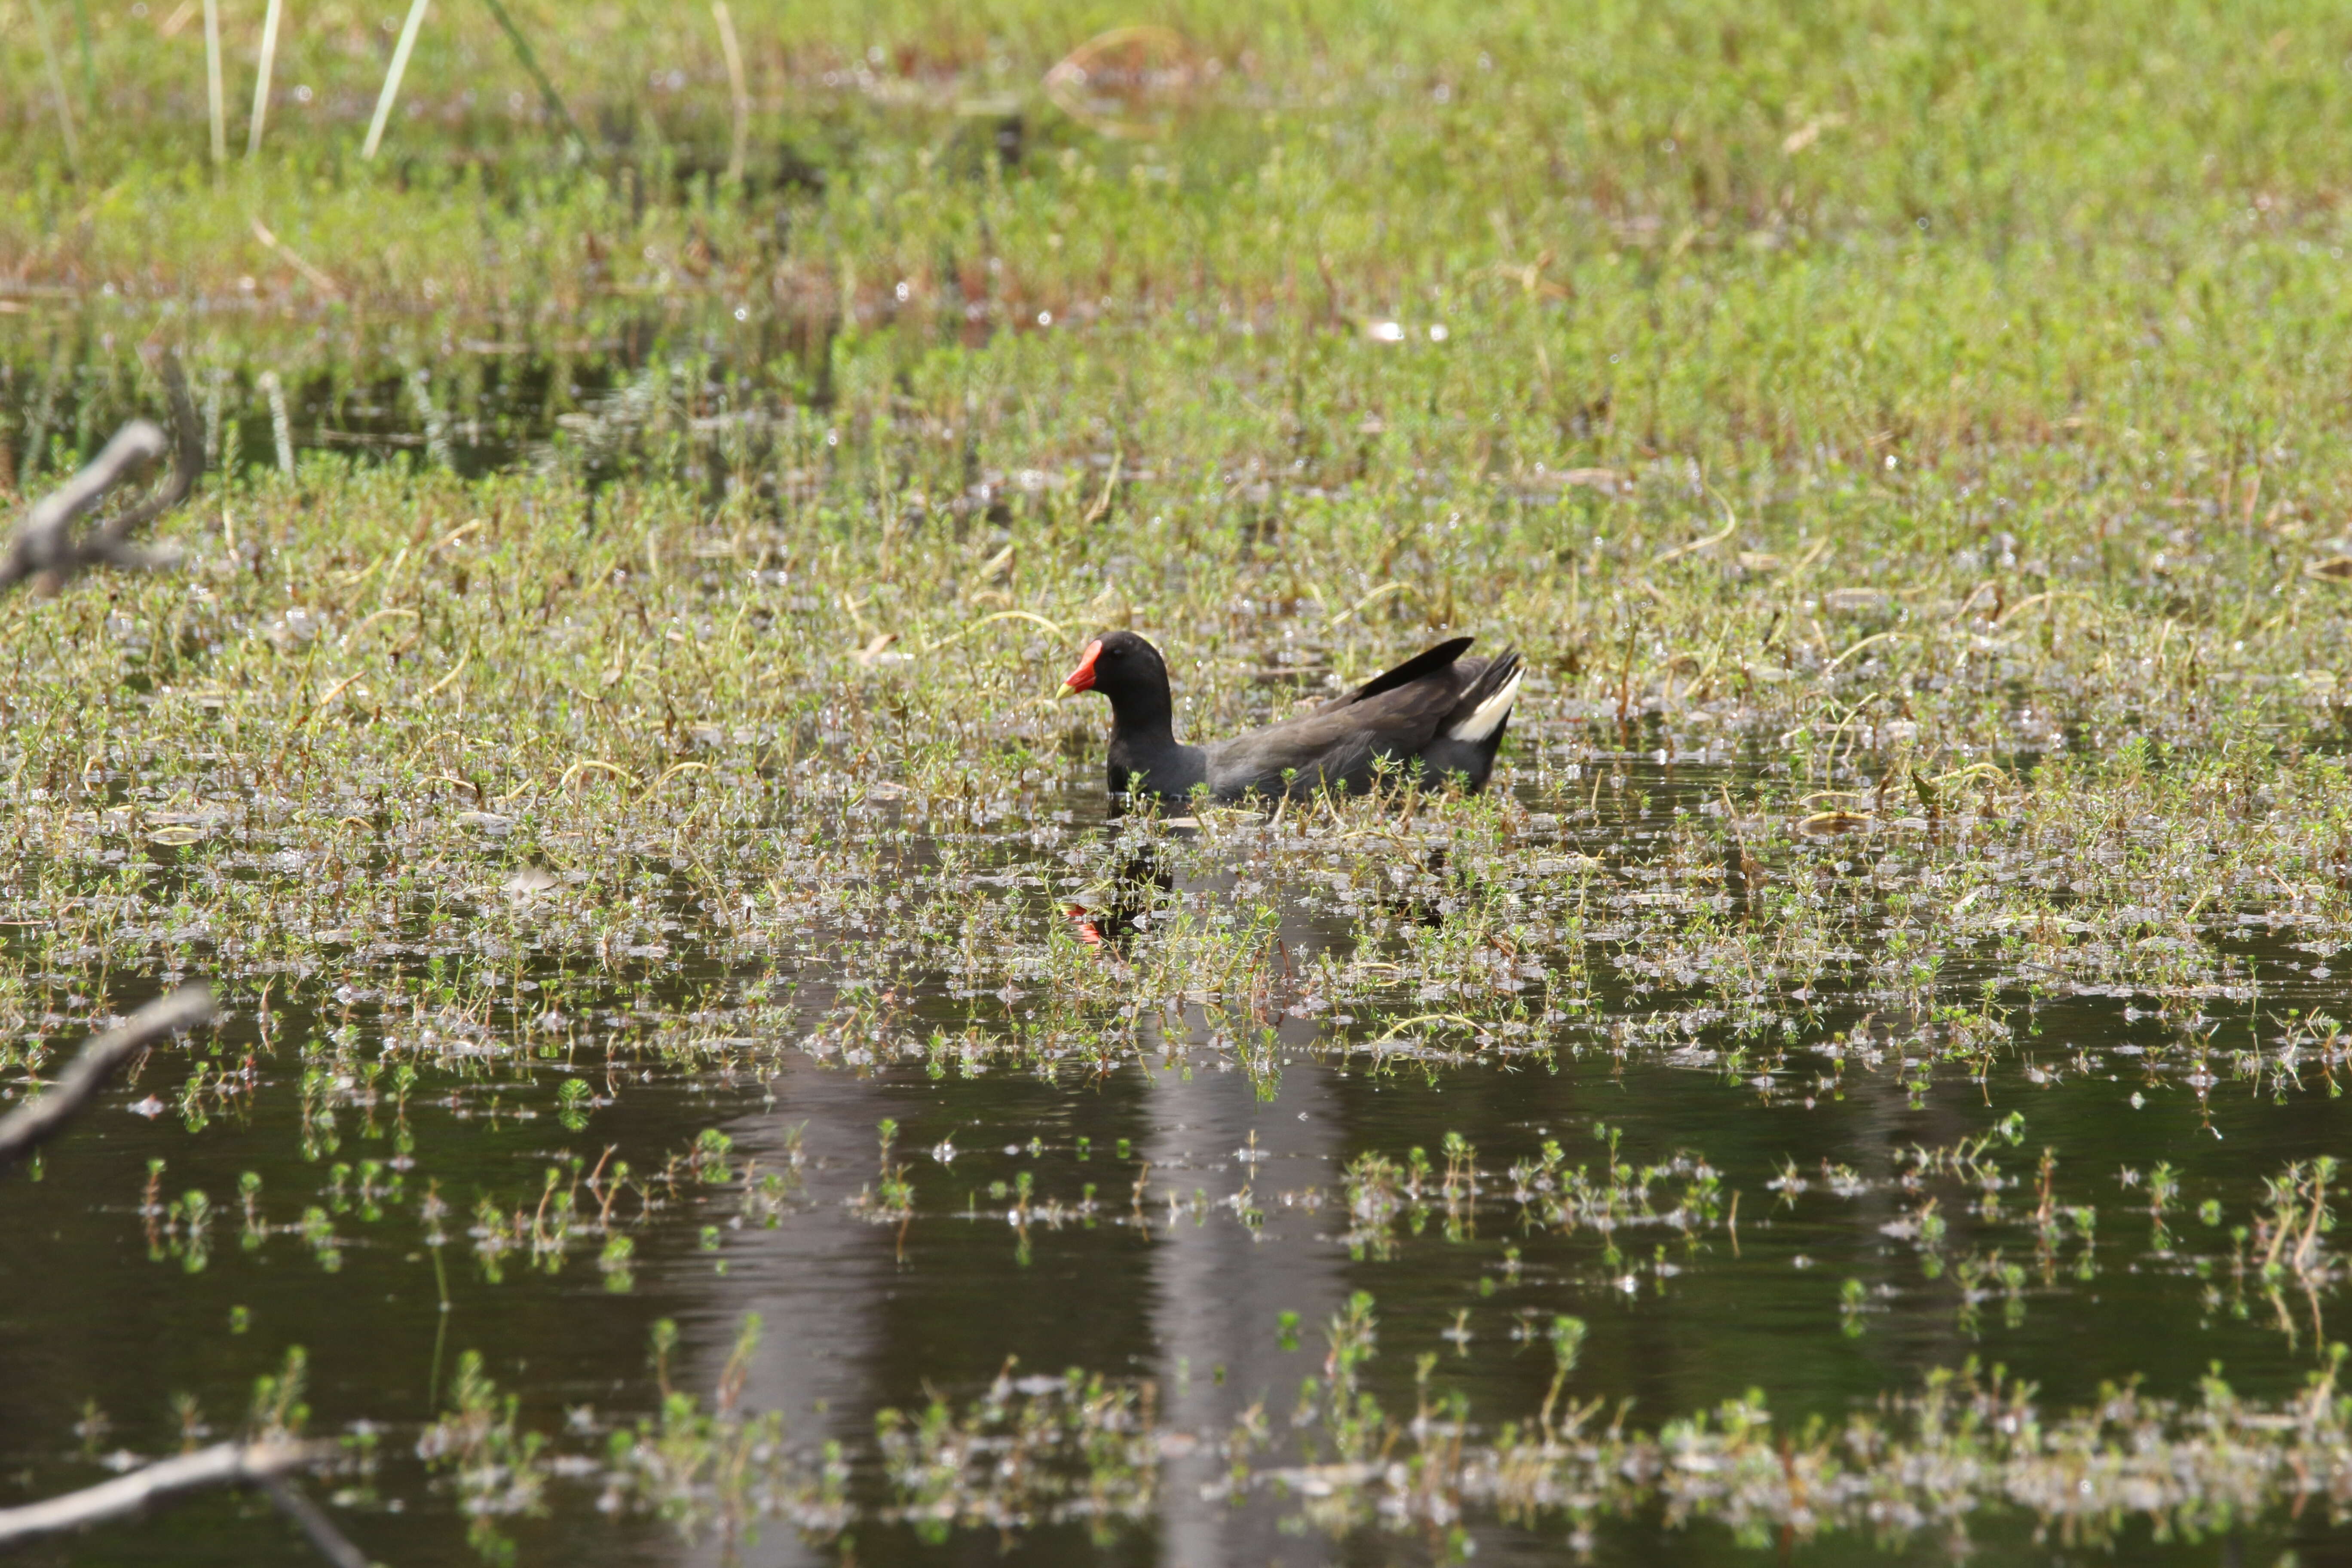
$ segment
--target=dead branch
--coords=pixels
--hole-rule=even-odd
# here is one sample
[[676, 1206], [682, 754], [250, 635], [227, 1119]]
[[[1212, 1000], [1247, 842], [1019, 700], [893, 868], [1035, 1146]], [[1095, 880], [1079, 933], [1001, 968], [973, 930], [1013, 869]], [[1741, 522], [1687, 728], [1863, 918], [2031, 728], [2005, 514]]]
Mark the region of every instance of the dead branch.
[[[81, 571], [102, 564], [141, 569], [169, 563], [171, 556], [132, 544], [130, 535], [185, 500], [204, 468], [202, 430], [178, 356], [167, 349], [160, 354], [156, 367], [164, 386], [173, 428], [170, 437], [149, 421], [135, 419], [119, 430], [95, 460], [55, 491], [33, 506], [0, 561], [0, 592], [29, 578], [44, 593], [54, 593]], [[173, 458], [171, 474], [155, 494], [74, 535], [73, 525], [134, 470], [169, 451]]]
[[0, 1510], [0, 1550], [41, 1535], [79, 1528], [132, 1513], [176, 1494], [205, 1487], [264, 1482], [281, 1474], [326, 1461], [336, 1453], [333, 1444], [266, 1439], [256, 1443], [223, 1443], [158, 1462], [101, 1484], [27, 1505]]
[[112, 1030], [90, 1038], [46, 1091], [0, 1119], [0, 1167], [4, 1167], [58, 1132], [122, 1063], [168, 1035], [210, 1022], [215, 1012], [208, 985], [196, 981], [146, 1005]]
[[284, 1474], [271, 1473], [259, 1483], [279, 1510], [300, 1528], [315, 1547], [337, 1568], [372, 1568], [371, 1560]]

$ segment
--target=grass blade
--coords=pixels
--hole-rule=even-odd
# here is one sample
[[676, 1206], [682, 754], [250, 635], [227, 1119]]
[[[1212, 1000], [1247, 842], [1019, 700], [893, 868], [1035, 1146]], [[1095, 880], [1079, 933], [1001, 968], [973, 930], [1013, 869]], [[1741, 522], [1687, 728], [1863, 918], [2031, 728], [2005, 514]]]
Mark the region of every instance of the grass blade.
[[392, 58], [362, 152], [362, 161], [372, 161], [378, 149], [393, 107], [397, 98], [402, 79], [430, 0], [413, 0]]
[[225, 93], [221, 53], [218, 0], [205, 0], [203, 11], [205, 42], [211, 162], [216, 169], [226, 162]]
[[57, 116], [69, 166], [78, 176], [79, 172], [78, 139], [61, 71], [48, 24], [46, 8], [41, 0], [31, 0], [32, 16], [40, 41]]
[[579, 152], [585, 153], [587, 141], [541, 67], [529, 43], [499, 0], [483, 0], [508, 37], [520, 61], [538, 87], [544, 104], [551, 115], [561, 123]]
[[740, 182], [746, 171], [750, 107], [745, 65], [726, 0], [714, 0], [711, 9], [719, 29], [730, 79], [732, 110], [732, 135], [730, 159], [724, 178], [730, 186]]
[[282, 9], [282, 0], [268, 0], [246, 157], [249, 162], [258, 154], [264, 132], [268, 97]]

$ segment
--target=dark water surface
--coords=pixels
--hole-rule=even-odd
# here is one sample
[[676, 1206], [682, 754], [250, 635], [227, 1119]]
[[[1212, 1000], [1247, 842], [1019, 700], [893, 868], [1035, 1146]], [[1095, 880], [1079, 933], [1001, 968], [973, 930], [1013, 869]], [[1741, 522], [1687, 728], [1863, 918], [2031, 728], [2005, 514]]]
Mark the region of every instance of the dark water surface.
[[[2231, 1239], [2284, 1163], [2352, 1146], [2352, 1112], [2316, 1078], [2281, 1096], [2224, 1073], [2207, 1097], [2137, 1050], [2174, 1037], [2128, 998], [2068, 996], [2015, 1015], [2019, 1040], [1979, 1088], [1947, 1081], [1916, 1105], [1898, 1046], [1839, 1064], [1806, 1047], [1872, 1024], [1830, 1012], [1798, 1047], [1738, 1067], [1646, 1043], [1612, 1051], [1609, 1033], [1668, 1004], [1611, 980], [1603, 1020], [1564, 1027], [1555, 1060], [1378, 1061], [1315, 1048], [1339, 1024], [1285, 1019], [1277, 1086], [1245, 1070], [1201, 1018], [1162, 1031], [1139, 1065], [1050, 1081], [1024, 1069], [932, 1077], [919, 1062], [853, 1064], [784, 1048], [756, 1081], [651, 1065], [567, 1131], [554, 1093], [428, 1079], [405, 1110], [415, 1161], [452, 1207], [436, 1226], [396, 1156], [397, 1116], [339, 1110], [335, 1149], [306, 1159], [299, 1042], [340, 1019], [280, 1012], [249, 1100], [193, 1134], [177, 1113], [132, 1114], [151, 1095], [175, 1108], [181, 1063], [161, 1053], [52, 1148], [37, 1182], [12, 1175], [0, 1205], [0, 1501], [91, 1483], [108, 1455], [152, 1456], [240, 1425], [256, 1379], [304, 1346], [313, 1430], [382, 1429], [379, 1473], [339, 1513], [369, 1552], [390, 1564], [466, 1560], [453, 1497], [411, 1454], [467, 1350], [572, 1461], [551, 1484], [547, 1518], [501, 1521], [524, 1563], [715, 1562], [721, 1548], [595, 1510], [604, 1436], [659, 1402], [647, 1345], [657, 1320], [677, 1321], [676, 1386], [708, 1394], [748, 1312], [765, 1325], [743, 1403], [784, 1413], [793, 1446], [868, 1451], [876, 1410], [972, 1394], [1017, 1357], [1016, 1375], [1073, 1368], [1151, 1380], [1163, 1429], [1215, 1437], [1256, 1401], [1281, 1422], [1327, 1352], [1321, 1327], [1358, 1290], [1377, 1302], [1379, 1346], [1368, 1380], [1390, 1408], [1412, 1409], [1417, 1354], [1485, 1426], [1531, 1413], [1552, 1374], [1541, 1325], [1569, 1311], [1591, 1325], [1574, 1388], [1650, 1426], [1759, 1389], [1781, 1421], [1843, 1415], [1973, 1357], [2037, 1384], [2045, 1408], [2093, 1403], [2110, 1381], [2182, 1398], [2216, 1362], [2245, 1396], [2286, 1396], [2321, 1363], [2336, 1303], [2232, 1269]], [[850, 1545], [804, 1546], [780, 1522], [740, 1553], [751, 1562], [1109, 1561], [1171, 1564], [1416, 1561], [1437, 1551], [1420, 1536], [1303, 1532], [1280, 1498], [1204, 1501], [1223, 1461], [1177, 1446], [1163, 1465], [1151, 1524], [1097, 1542], [1076, 1528], [929, 1544], [903, 1527], [857, 1527]], [[718, 1128], [733, 1159], [788, 1175], [772, 1212], [745, 1218], [740, 1189], [683, 1186], [635, 1238], [633, 1289], [619, 1292], [578, 1252], [552, 1275], [511, 1254], [492, 1284], [467, 1236], [473, 1189], [535, 1188], [540, 1169], [615, 1146], [644, 1169]], [[1571, 1169], [1612, 1158], [1630, 1165], [1700, 1161], [1738, 1200], [1735, 1223], [1527, 1228], [1503, 1171], [1557, 1139]], [[306, 1563], [310, 1550], [257, 1504], [215, 1497], [29, 1552], [28, 1563]], [[1484, 1192], [1352, 1244], [1342, 1167], [1361, 1153], [1440, 1152], [1449, 1131], [1474, 1144]], [[1921, 1202], [1899, 1184], [1902, 1152], [1984, 1137], [2007, 1185], [1996, 1217], [1970, 1213], [1968, 1183], [1929, 1181], [1950, 1226], [1933, 1278], [1902, 1226]], [[2352, 1563], [2352, 1540], [2312, 1512], [2202, 1542], [2155, 1543], [2133, 1526], [2118, 1561]], [[1718, 1525], [1603, 1521], [1593, 1560], [1622, 1563], [1761, 1561]], [[2263, 1014], [2343, 998], [2306, 955], [2260, 928], [2242, 946], [2264, 976]], [[1713, 798], [1735, 773], [1642, 757], [1612, 758], [1657, 812]], [[904, 1226], [861, 1214], [883, 1119], [895, 1119], [917, 1198]], [[198, 1268], [145, 1206], [152, 1162], [159, 1198], [210, 1194], [209, 1251]], [[2056, 1204], [2096, 1206], [2095, 1232], [2036, 1247], [2037, 1162], [2048, 1147]], [[1944, 1561], [1940, 1538], [1885, 1552], [1850, 1536], [1780, 1548], [1784, 1561]], [[1559, 1530], [1476, 1527], [1479, 1561], [1559, 1561]], [[2078, 1561], [2011, 1521], [1973, 1526], [1979, 1561]], [[2145, 1184], [2158, 1161], [2182, 1173], [2160, 1227]], [[807, 973], [799, 1002], [814, 1019], [849, 975]], [[246, 1247], [238, 1181], [250, 1172], [267, 1236]], [[1281, 933], [1303, 955], [1334, 938], [1303, 911]], [[331, 1268], [299, 1228], [311, 1207], [331, 1216]], [[2211, 1044], [2223, 1055], [2254, 1010], [2223, 1008]], [[222, 1031], [226, 1060], [255, 1040], [249, 1015]], [[909, 1003], [945, 1020], [961, 1016], [945, 993]], [[1656, 1211], [1673, 1210], [1688, 1174], [1663, 1178]], [[1992, 1249], [2023, 1272], [1967, 1275]], [[1530, 809], [1573, 809], [1574, 783]], [[1071, 809], [1098, 818], [1100, 802], [1074, 786]], [[1032, 1183], [1025, 1226], [1005, 1193]], [[862, 1460], [851, 1495], [880, 1495]], [[680, 961], [680, 993], [709, 974]]]

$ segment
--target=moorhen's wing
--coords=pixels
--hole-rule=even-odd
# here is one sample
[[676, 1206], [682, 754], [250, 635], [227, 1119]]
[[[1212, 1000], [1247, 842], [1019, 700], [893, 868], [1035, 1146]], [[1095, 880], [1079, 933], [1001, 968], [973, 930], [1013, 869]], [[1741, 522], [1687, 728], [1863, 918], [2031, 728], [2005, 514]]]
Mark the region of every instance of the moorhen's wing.
[[[1323, 702], [1315, 711], [1327, 712], [1345, 708], [1394, 689], [1452, 670], [1475, 638], [1465, 637], [1443, 642], [1366, 682]], [[1455, 671], [1457, 690], [1462, 682]], [[1474, 659], [1472, 665], [1484, 663]]]
[[1460, 699], [1460, 684], [1453, 670], [1459, 647], [1447, 644], [1450, 656], [1399, 686], [1384, 676], [1310, 713], [1207, 746], [1208, 783], [1219, 799], [1233, 799], [1247, 794], [1307, 795], [1326, 787], [1360, 791], [1370, 786], [1378, 758], [1408, 762], [1430, 742]]
[[1357, 703], [1383, 693], [1450, 672], [1457, 692], [1463, 683], [1460, 672], [1454, 669], [1463, 654], [1473, 645], [1474, 637], [1463, 637], [1444, 641], [1358, 687], [1341, 700]]

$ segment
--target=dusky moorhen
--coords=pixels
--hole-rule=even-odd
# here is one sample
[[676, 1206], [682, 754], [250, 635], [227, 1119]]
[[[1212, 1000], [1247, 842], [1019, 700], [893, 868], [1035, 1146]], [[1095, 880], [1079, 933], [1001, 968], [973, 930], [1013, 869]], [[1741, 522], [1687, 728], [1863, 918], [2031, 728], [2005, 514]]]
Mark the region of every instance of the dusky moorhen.
[[1089, 643], [1064, 686], [1066, 694], [1098, 689], [1111, 703], [1115, 723], [1108, 754], [1111, 793], [1148, 792], [1167, 801], [1184, 802], [1203, 785], [1212, 800], [1229, 803], [1249, 795], [1304, 797], [1325, 788], [1360, 794], [1373, 787], [1384, 759], [1392, 781], [1441, 784], [1452, 776], [1475, 794], [1486, 783], [1524, 673], [1517, 652], [1507, 649], [1495, 658], [1464, 657], [1474, 638], [1452, 638], [1305, 714], [1206, 745], [1183, 744], [1173, 737], [1171, 689], [1163, 658], [1149, 641], [1129, 631], [1109, 631]]

